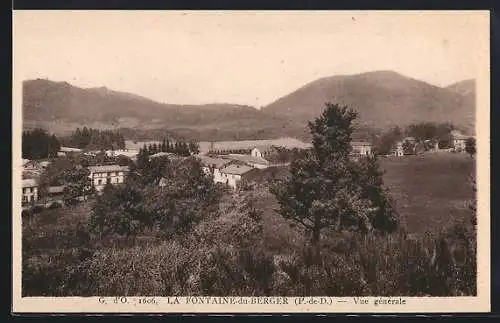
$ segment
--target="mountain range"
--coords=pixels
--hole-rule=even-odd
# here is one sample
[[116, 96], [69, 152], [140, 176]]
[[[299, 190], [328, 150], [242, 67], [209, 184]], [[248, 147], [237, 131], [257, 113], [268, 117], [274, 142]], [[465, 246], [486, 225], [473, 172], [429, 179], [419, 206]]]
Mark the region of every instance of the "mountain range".
[[413, 123], [426, 121], [439, 122], [450, 122], [467, 130], [474, 129], [475, 103], [475, 80], [467, 80], [444, 87], [439, 87], [389, 71], [377, 71], [354, 75], [341, 75], [323, 78], [311, 82], [259, 110], [250, 106], [234, 104], [179, 105], [156, 102], [144, 97], [129, 93], [114, 91], [105, 87], [93, 88], [80, 88], [65, 82], [56, 82], [44, 79], [28, 80], [23, 82], [23, 128], [42, 127], [57, 134], [65, 134], [81, 126], [122, 129], [128, 137], [140, 137], [132, 139], [157, 139], [147, 137], [180, 137], [198, 140], [232, 140], [277, 138], [282, 136], [307, 137], [307, 121], [317, 117], [327, 101], [348, 105], [359, 112], [358, 129], [382, 131], [393, 125], [404, 126]]

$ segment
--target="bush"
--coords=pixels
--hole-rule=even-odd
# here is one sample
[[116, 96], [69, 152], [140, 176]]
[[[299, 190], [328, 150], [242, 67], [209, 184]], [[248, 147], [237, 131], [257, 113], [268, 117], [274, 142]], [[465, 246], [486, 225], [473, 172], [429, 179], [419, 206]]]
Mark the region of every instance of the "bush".
[[62, 203], [58, 202], [53, 202], [49, 204], [48, 209], [53, 209], [60, 208], [64, 205]]

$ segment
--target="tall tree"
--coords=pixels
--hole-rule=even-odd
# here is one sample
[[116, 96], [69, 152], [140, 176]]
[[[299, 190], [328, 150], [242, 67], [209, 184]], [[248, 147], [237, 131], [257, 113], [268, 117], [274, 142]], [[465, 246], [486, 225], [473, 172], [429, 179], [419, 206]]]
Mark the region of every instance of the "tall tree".
[[166, 152], [166, 142], [164, 138], [161, 145], [161, 147], [160, 151], [162, 152]]
[[[271, 182], [271, 191], [276, 197], [280, 207], [279, 211], [282, 216], [298, 223], [306, 229], [311, 235], [311, 242], [315, 249], [318, 256], [321, 232], [327, 229], [340, 230], [344, 228], [366, 231], [380, 228], [374, 226], [372, 219], [377, 219], [376, 215], [379, 209], [373, 202], [377, 197], [369, 197], [366, 183], [370, 177], [376, 175], [368, 173], [369, 168], [360, 167], [356, 162], [349, 157], [351, 150], [351, 136], [354, 130], [352, 123], [357, 116], [356, 112], [347, 107], [328, 103], [320, 116], [312, 122], [308, 123], [311, 132], [313, 144], [312, 149], [300, 152], [293, 158], [290, 168], [291, 176], [283, 180], [276, 179]], [[380, 185], [375, 180], [372, 185]], [[362, 176], [368, 178], [362, 180]]]
[[194, 154], [198, 154], [199, 152], [199, 144], [195, 141], [190, 141], [189, 145], [189, 149], [190, 153]]

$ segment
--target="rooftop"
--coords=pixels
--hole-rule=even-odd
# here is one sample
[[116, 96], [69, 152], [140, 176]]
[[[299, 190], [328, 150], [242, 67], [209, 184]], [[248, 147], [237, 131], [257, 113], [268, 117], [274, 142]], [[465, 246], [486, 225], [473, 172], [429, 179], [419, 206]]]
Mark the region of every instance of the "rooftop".
[[126, 166], [114, 165], [102, 165], [100, 166], [89, 166], [88, 169], [93, 173], [109, 172], [118, 171], [128, 171], [130, 167]]
[[354, 146], [371, 146], [371, 143], [370, 143], [366, 141], [351, 141], [351, 145]]
[[82, 150], [77, 148], [69, 147], [60, 147], [60, 151], [63, 152], [81, 152]]
[[259, 150], [261, 153], [266, 152], [271, 152], [275, 150], [275, 146], [273, 145], [268, 144], [266, 145], [258, 145], [254, 147], [254, 148]]
[[166, 155], [166, 157], [171, 156], [175, 156], [175, 154], [174, 153], [164, 152], [160, 152], [149, 156], [151, 158], [165, 157]]
[[266, 145], [281, 147], [289, 149], [297, 148], [302, 149], [306, 149], [312, 146], [310, 143], [306, 143], [294, 138], [288, 137], [276, 139], [256, 140], [228, 141], [208, 142], [210, 141], [199, 142], [199, 147], [200, 151], [205, 153], [211, 150], [231, 150], [246, 149], [250, 150], [258, 146], [268, 146]]
[[64, 186], [52, 186], [48, 187], [48, 193], [56, 194], [57, 193], [62, 193], [64, 190]]
[[247, 163], [253, 163], [257, 164], [266, 165], [270, 163], [265, 159], [261, 157], [255, 157], [250, 155], [236, 154], [230, 154], [229, 153], [228, 158], [235, 160], [241, 161]]
[[249, 166], [241, 165], [229, 165], [221, 170], [220, 172], [222, 173], [238, 175], [242, 175], [251, 171], [255, 169], [254, 168]]
[[37, 181], [35, 179], [31, 178], [27, 178], [22, 180], [22, 186], [23, 188], [28, 187], [34, 187], [38, 186]]
[[206, 156], [200, 155], [198, 156], [196, 156], [200, 161], [203, 165], [212, 167], [215, 165], [216, 168], [220, 168], [232, 162], [230, 161], [232, 160], [221, 158], [214, 158]]

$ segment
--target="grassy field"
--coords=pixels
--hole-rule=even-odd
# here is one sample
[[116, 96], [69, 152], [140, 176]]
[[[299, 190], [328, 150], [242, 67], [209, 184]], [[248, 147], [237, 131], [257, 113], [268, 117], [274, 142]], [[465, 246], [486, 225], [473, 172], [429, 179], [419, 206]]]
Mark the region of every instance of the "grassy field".
[[386, 186], [390, 191], [395, 201], [403, 226], [409, 233], [430, 231], [437, 232], [458, 222], [467, 221], [470, 213], [465, 203], [475, 196], [469, 181], [469, 175], [474, 174], [475, 164], [474, 159], [464, 154], [444, 153], [432, 153], [413, 156], [381, 158], [380, 162], [381, 168], [385, 171], [384, 180]]
[[[400, 216], [402, 228], [409, 233], [439, 232], [448, 228], [459, 222], [468, 221], [471, 213], [465, 204], [475, 196], [467, 177], [474, 173], [475, 161], [466, 154], [444, 153], [432, 153], [413, 156], [380, 158], [380, 165], [384, 173], [384, 182], [395, 202]], [[268, 192], [259, 190], [256, 194], [258, 194], [258, 207], [264, 210], [265, 230], [270, 240], [279, 245], [283, 242], [298, 244], [296, 229], [289, 229], [289, 225], [274, 210], [279, 207], [274, 197]]]

